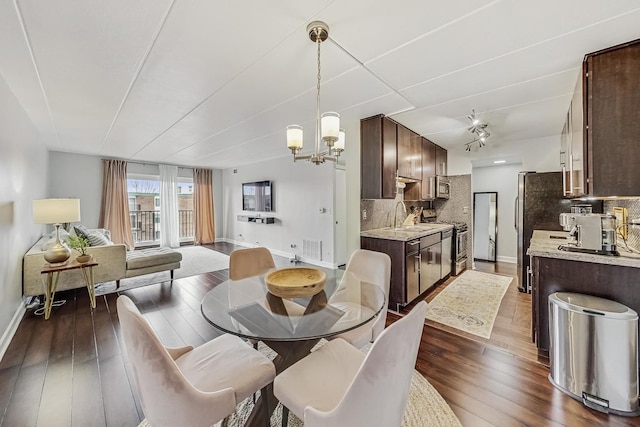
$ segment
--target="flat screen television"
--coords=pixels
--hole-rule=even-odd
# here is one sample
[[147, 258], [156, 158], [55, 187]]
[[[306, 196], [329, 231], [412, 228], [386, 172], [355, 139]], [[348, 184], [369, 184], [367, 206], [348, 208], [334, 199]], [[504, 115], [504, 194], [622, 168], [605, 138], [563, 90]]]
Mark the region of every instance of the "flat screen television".
[[266, 212], [273, 212], [272, 187], [272, 181], [260, 181], [258, 182], [242, 183], [242, 190], [243, 210], [247, 211]]

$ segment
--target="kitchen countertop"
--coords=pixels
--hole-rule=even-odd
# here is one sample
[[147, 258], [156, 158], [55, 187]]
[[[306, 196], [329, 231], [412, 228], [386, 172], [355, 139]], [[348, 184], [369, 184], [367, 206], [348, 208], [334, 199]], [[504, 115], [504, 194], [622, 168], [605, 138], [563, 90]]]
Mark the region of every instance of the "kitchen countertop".
[[568, 232], [559, 231], [537, 230], [535, 229], [527, 252], [528, 255], [541, 257], [562, 259], [586, 262], [624, 266], [640, 268], [640, 254], [629, 252], [618, 244], [618, 251], [621, 256], [612, 256], [575, 252], [560, 250], [558, 246], [567, 242]]
[[361, 237], [365, 237], [401, 241], [408, 241], [444, 231], [452, 229], [453, 225], [448, 224], [430, 223], [428, 224], [423, 224], [404, 226], [396, 228], [395, 229], [390, 227], [378, 229], [363, 231], [360, 234]]

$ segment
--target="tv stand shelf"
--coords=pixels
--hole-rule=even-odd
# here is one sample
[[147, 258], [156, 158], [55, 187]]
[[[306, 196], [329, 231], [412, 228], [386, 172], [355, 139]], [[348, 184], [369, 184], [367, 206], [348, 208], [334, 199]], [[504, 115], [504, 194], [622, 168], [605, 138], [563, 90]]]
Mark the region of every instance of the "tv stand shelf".
[[238, 215], [237, 218], [238, 221], [247, 222], [261, 223], [266, 224], [271, 224], [275, 223], [275, 218], [273, 217], [267, 217], [251, 215]]

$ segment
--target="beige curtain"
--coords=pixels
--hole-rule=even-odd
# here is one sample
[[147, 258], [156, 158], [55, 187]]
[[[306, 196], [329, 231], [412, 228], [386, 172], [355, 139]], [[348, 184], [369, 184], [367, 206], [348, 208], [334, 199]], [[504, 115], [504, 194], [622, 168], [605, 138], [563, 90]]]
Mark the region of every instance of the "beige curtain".
[[121, 160], [103, 159], [103, 176], [101, 208], [99, 222], [99, 227], [110, 230], [113, 243], [124, 243], [129, 250], [134, 250], [134, 241], [131, 226], [128, 202], [126, 162]]
[[212, 179], [212, 170], [204, 169], [194, 168], [194, 175], [194, 243], [198, 245], [215, 242], [214, 213]]

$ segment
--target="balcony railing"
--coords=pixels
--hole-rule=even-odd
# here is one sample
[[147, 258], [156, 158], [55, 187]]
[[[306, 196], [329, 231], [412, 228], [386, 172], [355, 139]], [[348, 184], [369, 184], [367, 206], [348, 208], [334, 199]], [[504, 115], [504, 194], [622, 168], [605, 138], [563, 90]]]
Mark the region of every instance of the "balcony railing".
[[[130, 217], [133, 235], [135, 243], [146, 243], [160, 241], [160, 222], [161, 220], [159, 211], [148, 211], [136, 210], [130, 212]], [[193, 214], [193, 210], [178, 210], [179, 232], [180, 240], [192, 238], [194, 234]]]

